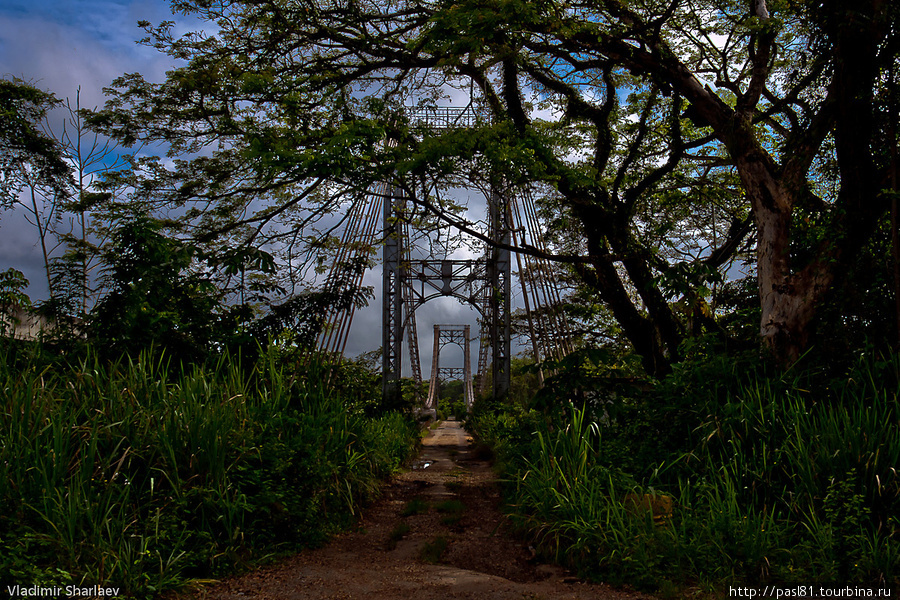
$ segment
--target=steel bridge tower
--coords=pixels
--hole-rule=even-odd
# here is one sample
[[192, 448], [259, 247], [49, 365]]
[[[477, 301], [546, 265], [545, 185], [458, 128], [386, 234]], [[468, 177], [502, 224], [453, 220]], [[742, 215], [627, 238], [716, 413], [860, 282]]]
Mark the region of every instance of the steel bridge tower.
[[401, 377], [401, 349], [404, 329], [408, 334], [412, 368], [417, 382], [421, 382], [421, 370], [415, 331], [415, 311], [427, 301], [439, 296], [453, 296], [474, 306], [481, 313], [482, 333], [479, 360], [479, 378], [483, 382], [485, 373], [484, 358], [490, 348], [493, 387], [492, 391], [494, 398], [503, 398], [508, 394], [510, 383], [510, 284], [511, 266], [509, 246], [510, 230], [506, 217], [509, 213], [500, 193], [492, 193], [489, 202], [489, 237], [498, 245], [492, 245], [481, 260], [410, 260], [403, 242], [408, 239], [401, 224], [407, 200], [397, 188], [393, 188], [390, 197], [385, 199], [383, 225], [385, 234], [382, 301], [383, 393], [386, 398], [397, 396]]
[[[471, 410], [475, 398], [471, 368], [470, 347], [471, 338], [469, 325], [446, 325], [434, 324], [434, 344], [431, 375], [427, 400], [424, 407], [428, 410], [437, 410], [440, 385], [443, 381], [450, 379], [462, 380], [464, 387], [464, 398], [467, 409]], [[455, 344], [463, 348], [463, 367], [440, 367], [440, 352], [447, 344]]]
[[[498, 181], [492, 181], [487, 195], [489, 243], [482, 258], [467, 260], [440, 259], [414, 260], [410, 255], [408, 226], [405, 217], [410, 199], [400, 186], [383, 184], [372, 190], [369, 202], [356, 203], [349, 213], [338, 256], [326, 282], [326, 287], [362, 285], [363, 270], [359, 265], [371, 261], [371, 252], [381, 238], [383, 245], [382, 305], [382, 369], [384, 398], [396, 398], [400, 393], [403, 336], [407, 337], [413, 381], [422, 384], [415, 311], [427, 301], [440, 296], [452, 296], [475, 307], [479, 313], [480, 326], [478, 364], [472, 396], [486, 392], [487, 372], [490, 364], [493, 397], [503, 399], [509, 393], [511, 348], [511, 275], [513, 246], [544, 248], [533, 203], [530, 198], [507, 193]], [[548, 261], [516, 254], [533, 354], [536, 361], [564, 355], [572, 350], [567, 324], [560, 311], [560, 296]], [[343, 352], [353, 315], [353, 306], [335, 306], [325, 318], [327, 324], [318, 338], [319, 350], [339, 357]], [[444, 108], [421, 111], [410, 115], [411, 121], [435, 129], [470, 127], [482, 120], [473, 110]], [[436, 328], [436, 345], [441, 339]], [[467, 385], [473, 385], [469, 371]]]

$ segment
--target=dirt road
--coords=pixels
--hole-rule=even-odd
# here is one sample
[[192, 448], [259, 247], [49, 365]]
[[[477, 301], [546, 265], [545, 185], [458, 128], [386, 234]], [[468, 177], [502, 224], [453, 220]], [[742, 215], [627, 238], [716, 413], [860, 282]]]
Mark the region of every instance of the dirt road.
[[410, 598], [425, 600], [499, 599], [634, 600], [647, 596], [579, 582], [562, 569], [536, 562], [526, 544], [507, 535], [504, 520], [498, 509], [500, 499], [488, 463], [474, 455], [465, 432], [456, 422], [444, 422], [425, 439], [423, 451], [414, 468], [394, 479], [378, 502], [366, 510], [359, 531], [340, 535], [324, 548], [308, 551], [244, 576], [230, 579], [200, 591], [199, 598], [228, 600], [267, 599], [276, 600], [339, 599], [391, 600]]

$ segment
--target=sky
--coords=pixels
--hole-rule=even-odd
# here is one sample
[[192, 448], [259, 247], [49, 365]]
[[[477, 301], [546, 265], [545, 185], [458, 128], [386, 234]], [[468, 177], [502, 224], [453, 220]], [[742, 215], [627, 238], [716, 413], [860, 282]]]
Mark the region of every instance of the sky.
[[155, 23], [172, 18], [166, 0], [4, 0], [0, 5], [0, 71], [3, 75], [20, 77], [63, 98], [73, 96], [81, 86], [82, 103], [87, 106], [101, 105], [103, 101], [102, 89], [121, 73], [139, 71], [151, 78], [160, 78], [170, 65], [169, 59], [153, 49], [140, 46], [135, 42], [144, 35], [136, 23], [143, 19]]
[[[154, 23], [171, 18], [166, 0], [0, 0], [0, 77], [22, 79], [63, 99], [68, 99], [74, 104], [80, 88], [80, 105], [89, 109], [104, 103], [103, 89], [116, 77], [127, 72], [139, 71], [150, 77], [161, 78], [171, 65], [170, 60], [153, 49], [135, 44], [142, 34], [136, 23], [143, 18]], [[36, 230], [26, 222], [21, 211], [7, 210], [0, 213], [0, 271], [12, 267], [21, 270], [32, 283], [26, 291], [34, 301], [46, 299], [48, 291], [42, 271], [42, 262]], [[66, 112], [58, 109], [48, 117], [51, 128], [61, 130]]]
[[[136, 24], [140, 19], [156, 24], [165, 20], [176, 20], [175, 33], [196, 28], [198, 23], [171, 14], [167, 0], [0, 0], [0, 77], [18, 77], [73, 103], [80, 87], [81, 107], [92, 108], [104, 104], [103, 88], [124, 73], [139, 72], [152, 81], [162, 80], [167, 69], [173, 66], [171, 59], [155, 50], [135, 43], [145, 34]], [[7, 210], [0, 213], [0, 271], [12, 267], [21, 270], [31, 282], [27, 292], [33, 301], [45, 300], [48, 286], [43, 281], [41, 253], [36, 231], [25, 221], [22, 212]], [[425, 305], [417, 313], [423, 372], [424, 377], [429, 377], [432, 351], [433, 324], [471, 324], [477, 336], [476, 311], [450, 298], [441, 298]], [[346, 353], [351, 356], [377, 349], [381, 340], [380, 271], [367, 274], [364, 284], [374, 286], [377, 297], [355, 317]], [[461, 350], [448, 346], [441, 356], [442, 366], [461, 366]], [[65, 116], [61, 111], [50, 116], [51, 127], [61, 127]], [[472, 356], [477, 357], [477, 343], [472, 343]]]

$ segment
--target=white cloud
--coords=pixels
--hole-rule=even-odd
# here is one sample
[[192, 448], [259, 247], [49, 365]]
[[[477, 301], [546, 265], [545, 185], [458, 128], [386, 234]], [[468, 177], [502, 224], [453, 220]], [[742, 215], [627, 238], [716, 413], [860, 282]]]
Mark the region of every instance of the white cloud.
[[147, 78], [161, 78], [171, 61], [154, 50], [136, 46], [133, 41], [140, 33], [135, 25], [127, 31], [132, 41], [127, 44], [124, 36], [114, 48], [110, 48], [110, 41], [91, 37], [89, 31], [34, 17], [15, 18], [0, 14], [0, 75], [18, 77], [32, 82], [38, 87], [52, 91], [61, 98], [73, 98], [78, 88], [82, 89], [82, 106], [91, 107], [103, 104], [102, 88], [109, 85], [114, 78], [125, 72], [143, 72]]

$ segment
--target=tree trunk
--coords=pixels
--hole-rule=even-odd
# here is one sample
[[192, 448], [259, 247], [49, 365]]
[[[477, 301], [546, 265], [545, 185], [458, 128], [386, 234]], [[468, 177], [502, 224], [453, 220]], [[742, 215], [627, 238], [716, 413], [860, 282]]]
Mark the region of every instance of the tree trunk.
[[790, 254], [792, 211], [796, 199], [775, 175], [775, 168], [767, 154], [753, 143], [743, 148], [735, 148], [736, 164], [753, 209], [757, 232], [757, 274], [761, 311], [760, 334], [764, 348], [781, 363], [789, 364], [797, 360], [808, 344], [811, 325], [820, 301], [834, 280], [834, 270], [839, 254], [834, 246], [821, 247], [816, 258], [799, 271], [794, 271]]
[[577, 266], [581, 279], [587, 284], [595, 289], [612, 312], [635, 351], [641, 358], [643, 367], [650, 376], [658, 377], [668, 374], [671, 370], [671, 359], [667, 356], [653, 321], [642, 314], [635, 305], [616, 267], [607, 244], [608, 237], [605, 228], [609, 226], [610, 219], [603, 209], [583, 203], [573, 202], [573, 209], [583, 226], [588, 247], [588, 254], [592, 257], [591, 268]]
[[665, 352], [653, 321], [640, 313], [634, 305], [632, 298], [629, 296], [613, 263], [602, 258], [593, 262], [594, 269], [597, 279], [595, 287], [604, 301], [610, 309], [628, 339], [641, 359], [642, 365], [648, 374], [654, 377], [664, 376], [671, 371], [671, 362]]

